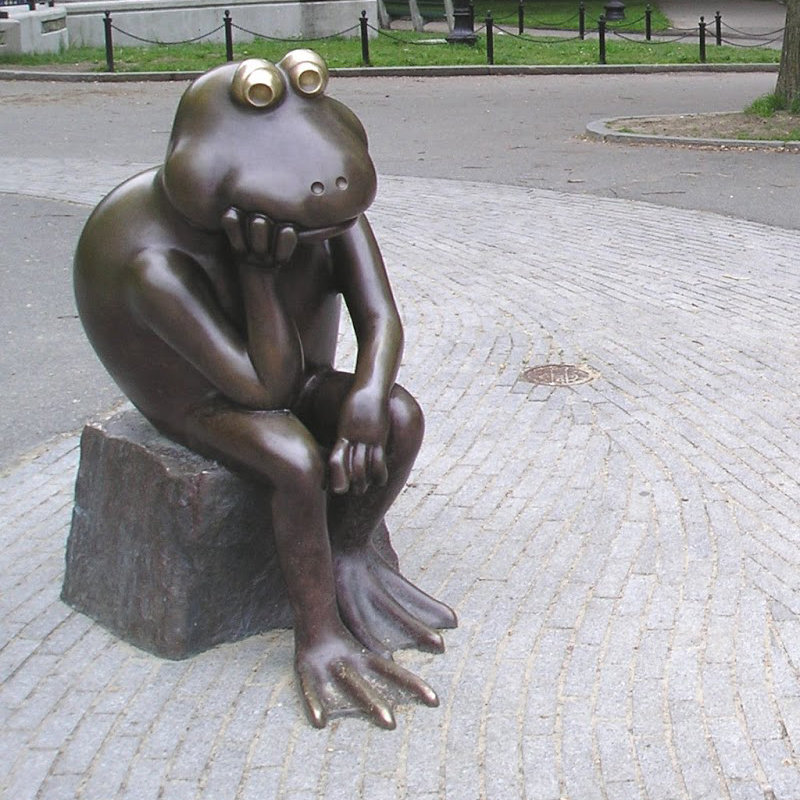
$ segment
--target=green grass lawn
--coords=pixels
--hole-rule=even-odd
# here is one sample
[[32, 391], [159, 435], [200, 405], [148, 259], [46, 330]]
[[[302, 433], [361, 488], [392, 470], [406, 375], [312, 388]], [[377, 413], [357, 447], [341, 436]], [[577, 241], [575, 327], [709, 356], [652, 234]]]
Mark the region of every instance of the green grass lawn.
[[[372, 66], [413, 66], [478, 65], [487, 63], [485, 36], [480, 36], [476, 46], [455, 45], [430, 40], [431, 36], [405, 32], [381, 37], [370, 43], [370, 62]], [[494, 63], [510, 65], [590, 65], [598, 63], [599, 49], [597, 40], [554, 41], [494, 35]], [[196, 44], [187, 45], [115, 48], [115, 69], [120, 72], [143, 71], [203, 71], [225, 61], [224, 44]], [[234, 58], [259, 57], [277, 61], [290, 49], [309, 46], [320, 53], [331, 68], [362, 66], [360, 41], [349, 39], [324, 40], [277, 42], [259, 40], [234, 47]], [[636, 43], [610, 38], [607, 42], [606, 64], [674, 64], [699, 63], [699, 49], [696, 44], [658, 44]], [[105, 71], [105, 51], [100, 48], [76, 48], [57, 55], [0, 56], [0, 67], [24, 66], [83, 69], [90, 71]], [[780, 52], [766, 49], [707, 46], [707, 63], [778, 63]]]
[[[487, 63], [485, 31], [477, 15], [481, 8], [516, 10], [516, 0], [482, 1], [476, 10], [477, 43], [473, 46], [445, 43], [442, 33], [415, 33], [403, 30], [382, 31], [369, 45], [371, 66], [424, 66], [479, 65]], [[567, 41], [544, 37], [516, 36], [516, 15], [510, 22], [503, 22], [499, 13], [494, 17], [501, 29], [494, 35], [494, 63], [500, 65], [591, 65], [599, 62], [599, 47], [596, 39], [579, 40], [576, 36]], [[190, 45], [115, 47], [115, 67], [117, 71], [203, 71], [225, 61], [225, 48], [223, 43], [198, 43]], [[236, 43], [234, 34], [234, 58], [260, 57], [275, 61], [293, 47], [310, 47], [318, 51], [332, 68], [362, 66], [361, 43], [359, 37], [315, 40], [274, 41], [261, 39], [250, 43]], [[624, 40], [612, 32], [623, 29], [616, 25], [608, 31], [606, 60], [607, 64], [676, 64], [699, 63], [699, 48], [697, 40], [663, 43]], [[61, 53], [19, 56], [0, 54], [0, 67], [42, 67], [104, 71], [106, 67], [104, 48], [71, 48]], [[708, 63], [778, 63], [780, 51], [763, 48], [718, 47], [709, 40], [706, 50]], [[543, 2], [528, 0], [529, 11], [539, 17], [548, 15], [547, 24], [552, 26], [577, 4], [572, 0]], [[646, 5], [630, 0], [626, 4], [627, 20], [637, 20], [638, 6]], [[602, 1], [586, 3], [588, 31], [590, 16], [602, 9]], [[653, 31], [656, 26], [654, 11]]]

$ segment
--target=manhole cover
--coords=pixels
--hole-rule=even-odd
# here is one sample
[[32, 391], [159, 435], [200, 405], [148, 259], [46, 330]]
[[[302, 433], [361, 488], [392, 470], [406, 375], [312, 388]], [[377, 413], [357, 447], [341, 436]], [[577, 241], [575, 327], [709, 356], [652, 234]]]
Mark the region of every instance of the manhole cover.
[[522, 377], [525, 381], [538, 385], [558, 386], [570, 386], [588, 382], [597, 377], [597, 373], [589, 368], [566, 364], [546, 364], [529, 368], [523, 372]]

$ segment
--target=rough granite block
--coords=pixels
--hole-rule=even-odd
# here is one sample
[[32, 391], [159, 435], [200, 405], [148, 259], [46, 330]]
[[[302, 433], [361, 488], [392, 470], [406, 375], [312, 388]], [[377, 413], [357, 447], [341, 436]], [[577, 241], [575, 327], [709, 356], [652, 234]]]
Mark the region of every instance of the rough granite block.
[[[216, 645], [279, 627], [291, 627], [292, 617], [271, 531], [270, 491], [251, 482], [163, 437], [137, 411], [126, 411], [109, 420], [87, 424], [83, 432], [71, 530], [68, 538], [62, 599], [130, 643], [166, 658], [181, 659]], [[375, 533], [375, 546], [393, 565], [397, 562], [384, 526]]]

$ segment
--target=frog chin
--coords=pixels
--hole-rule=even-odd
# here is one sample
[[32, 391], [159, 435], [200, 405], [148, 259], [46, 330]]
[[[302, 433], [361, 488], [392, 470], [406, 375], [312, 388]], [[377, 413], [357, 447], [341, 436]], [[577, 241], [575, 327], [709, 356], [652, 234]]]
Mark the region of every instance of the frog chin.
[[255, 215], [265, 218], [273, 230], [292, 229], [299, 243], [314, 243], [333, 238], [343, 233], [356, 223], [360, 214], [346, 218], [340, 221], [334, 218], [319, 218], [315, 219], [306, 217], [295, 218], [290, 214], [277, 215], [273, 212], [265, 210], [257, 206], [253, 207], [249, 204], [239, 203], [232, 206], [249, 215]]

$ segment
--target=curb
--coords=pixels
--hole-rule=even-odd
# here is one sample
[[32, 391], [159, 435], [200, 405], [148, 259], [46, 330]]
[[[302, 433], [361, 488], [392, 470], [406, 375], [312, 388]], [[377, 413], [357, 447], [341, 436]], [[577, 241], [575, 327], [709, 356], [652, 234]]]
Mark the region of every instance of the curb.
[[[429, 77], [493, 76], [562, 75], [692, 73], [734, 73], [777, 72], [779, 64], [684, 64], [664, 65], [635, 64], [631, 65], [471, 65], [432, 67], [374, 67], [334, 68], [329, 70], [331, 77]], [[203, 71], [132, 72], [119, 73], [99, 72], [69, 72], [30, 70], [0, 70], [0, 80], [71, 82], [130, 82], [183, 81], [192, 80], [202, 75]]]
[[[691, 137], [622, 132], [609, 127], [612, 123], [622, 120], [653, 119], [652, 115], [639, 117], [629, 116], [596, 120], [586, 124], [586, 134], [591, 138], [610, 143], [645, 144], [670, 144], [687, 146], [729, 149], [752, 149], [775, 150], [795, 153], [800, 152], [800, 141], [760, 140], [746, 140]], [[677, 117], [686, 115], [663, 115], [664, 118]]]
[[128, 73], [90, 72], [65, 72], [37, 70], [0, 70], [0, 80], [7, 81], [34, 81], [57, 82], [94, 83], [127, 82], [159, 82], [193, 80], [203, 74], [201, 71], [172, 72], [132, 72]]
[[684, 64], [662, 65], [655, 64], [601, 65], [473, 65], [430, 67], [367, 67], [330, 69], [330, 75], [338, 77], [445, 77], [479, 75], [582, 75], [605, 74], [644, 74], [698, 72], [734, 72], [738, 73], [755, 72], [777, 72], [779, 64]]

